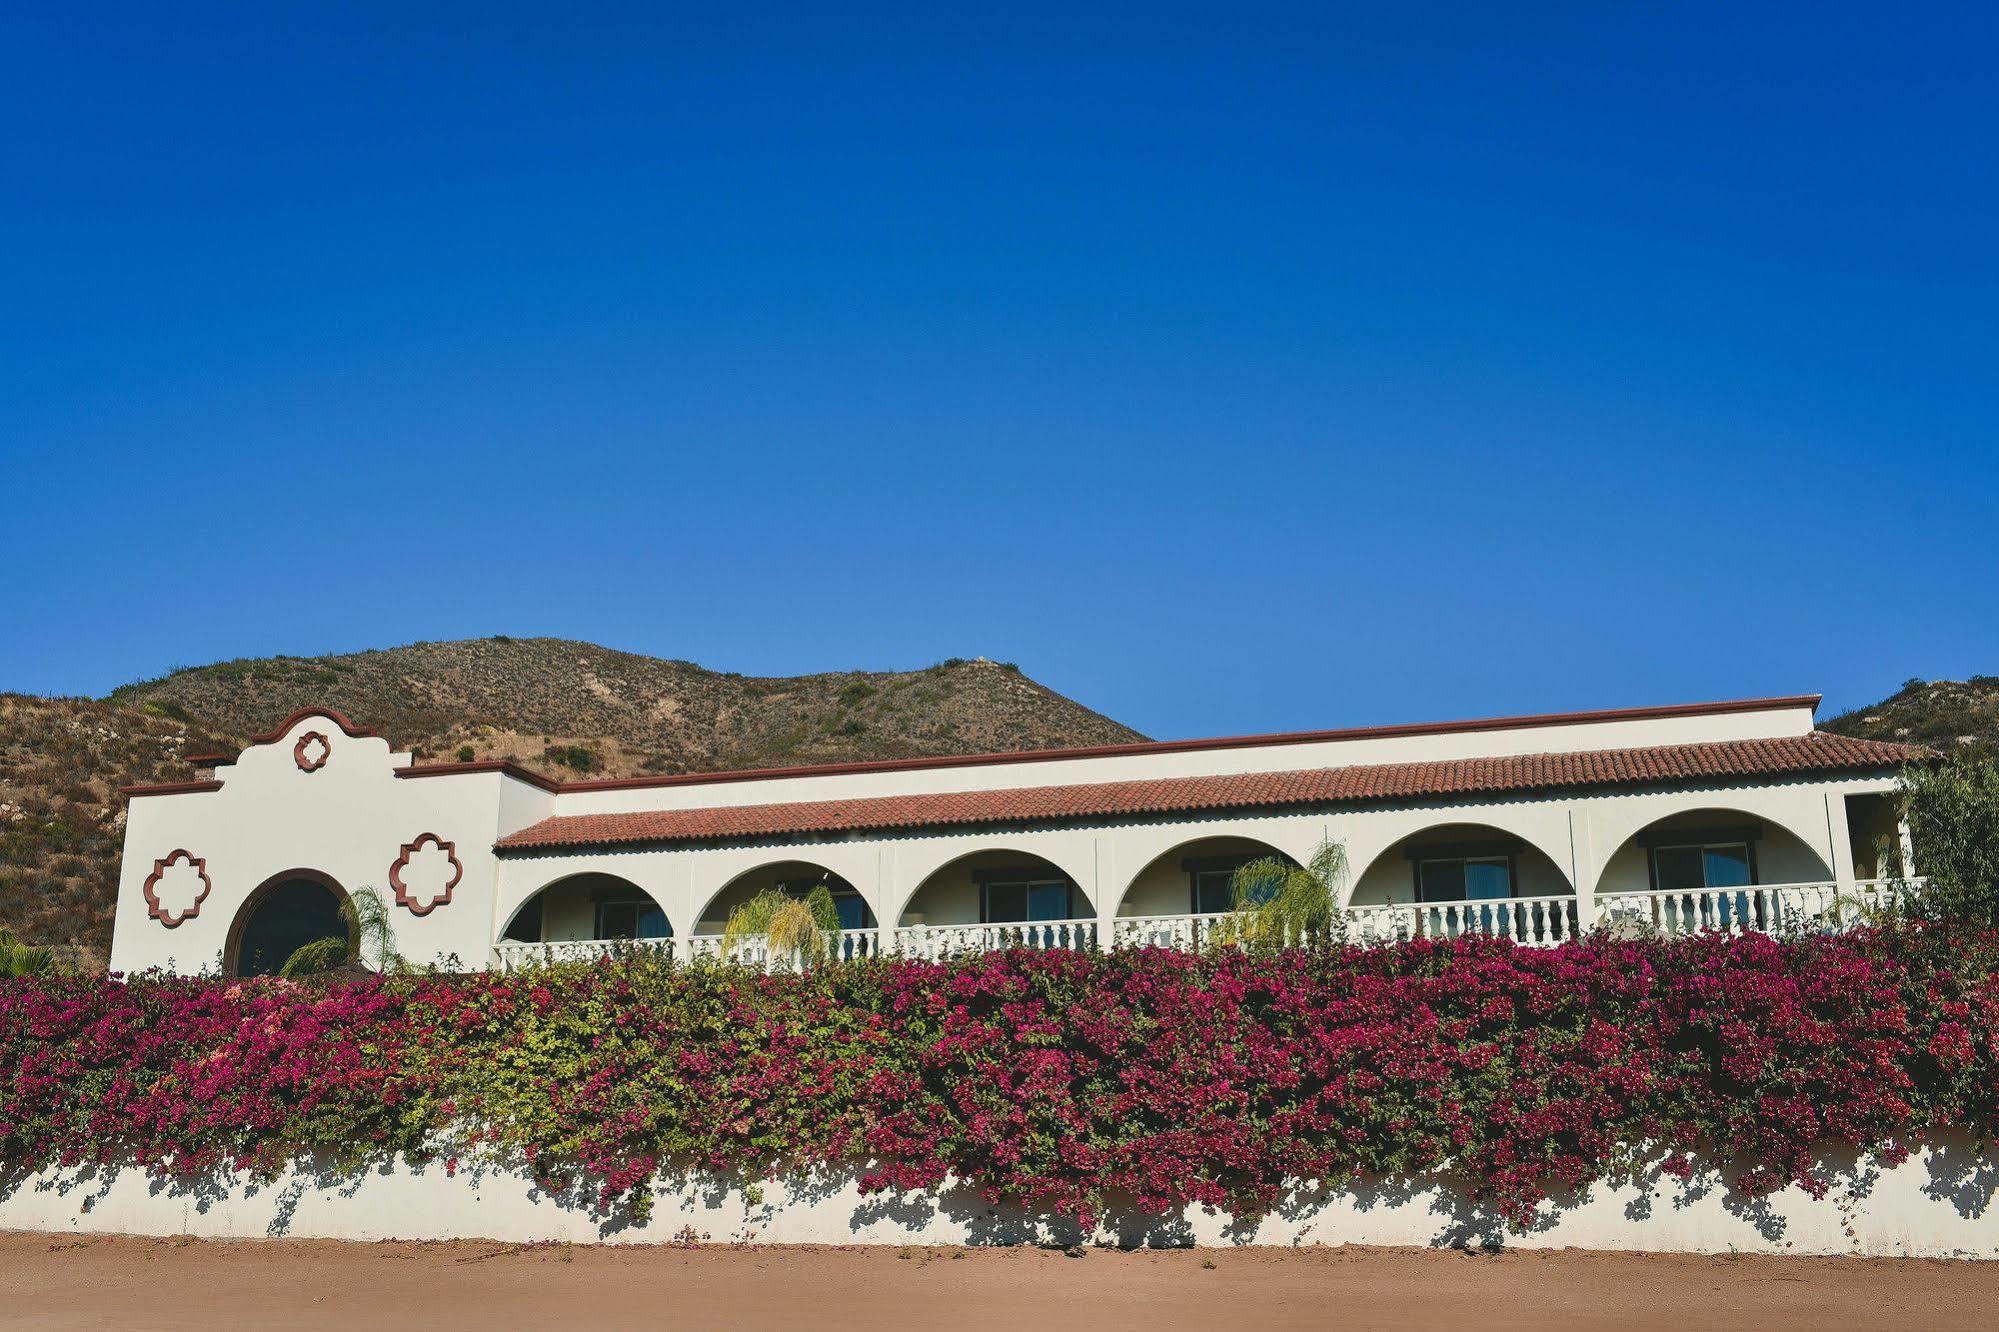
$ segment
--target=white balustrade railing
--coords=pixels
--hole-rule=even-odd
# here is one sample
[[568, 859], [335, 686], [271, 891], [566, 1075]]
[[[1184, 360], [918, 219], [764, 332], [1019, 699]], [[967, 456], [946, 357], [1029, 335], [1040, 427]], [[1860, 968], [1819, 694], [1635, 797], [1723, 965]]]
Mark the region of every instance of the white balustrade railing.
[[1604, 894], [1597, 897], [1598, 922], [1616, 931], [1634, 929], [1672, 938], [1700, 932], [1774, 933], [1853, 926], [1895, 908], [1902, 890], [1919, 891], [1922, 881], [1867, 880], [1845, 885], [1829, 882], [1759, 885], [1691, 890], [1653, 890]]
[[1350, 907], [1346, 910], [1349, 938], [1358, 943], [1375, 943], [1418, 938], [1453, 938], [1466, 934], [1506, 938], [1522, 944], [1555, 944], [1582, 933], [1576, 898], [1567, 895], [1444, 902], [1381, 904]]
[[[717, 935], [696, 935], [687, 940], [689, 959], [700, 961], [727, 961], [735, 964], [766, 969], [799, 969], [807, 960], [802, 950], [773, 949], [767, 935], [743, 935], [724, 946], [724, 937]], [[881, 931], [873, 928], [841, 930], [829, 943], [829, 951], [833, 960], [847, 961], [879, 954]]]
[[585, 940], [534, 942], [501, 941], [494, 949], [498, 970], [511, 971], [531, 966], [594, 961], [606, 957], [653, 953], [671, 956], [675, 954], [674, 939], [648, 939]]
[[1096, 943], [1096, 922], [1092, 919], [943, 925], [923, 925], [900, 928], [895, 933], [895, 949], [904, 956], [936, 960], [958, 955], [1010, 948], [1045, 949], [1088, 949]]
[[[1919, 892], [1924, 881], [1868, 880], [1840, 885], [1829, 882], [1759, 885], [1679, 891], [1651, 890], [1597, 894], [1587, 920], [1574, 896], [1544, 896], [1448, 902], [1355, 905], [1342, 911], [1348, 940], [1363, 944], [1480, 934], [1528, 945], [1554, 945], [1598, 927], [1674, 938], [1700, 932], [1751, 933], [1843, 928], [1868, 921], [1897, 906], [1901, 894]], [[931, 960], [1008, 948], [1051, 949], [1162, 947], [1193, 951], [1237, 936], [1234, 913], [1117, 917], [1107, 939], [1100, 938], [1095, 919], [911, 926], [889, 931], [875, 928], [842, 930], [832, 948], [833, 959], [842, 961], [893, 954]], [[606, 940], [497, 944], [494, 953], [501, 970], [650, 951], [692, 960], [720, 960], [768, 970], [792, 970], [805, 964], [802, 956], [772, 949], [766, 936], [743, 936], [724, 949], [721, 935], [700, 935], [688, 939]]]
[[1195, 950], [1212, 943], [1218, 930], [1228, 937], [1233, 935], [1234, 913], [1223, 912], [1186, 915], [1155, 915], [1116, 918], [1113, 928], [1113, 941], [1116, 947], [1158, 947]]

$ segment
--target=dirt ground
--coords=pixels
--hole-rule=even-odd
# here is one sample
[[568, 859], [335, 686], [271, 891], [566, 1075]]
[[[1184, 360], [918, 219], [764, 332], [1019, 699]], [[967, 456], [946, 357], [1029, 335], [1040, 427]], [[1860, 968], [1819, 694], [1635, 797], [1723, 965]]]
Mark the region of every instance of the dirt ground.
[[1365, 1249], [1122, 1252], [1001, 1249], [527, 1247], [475, 1242], [354, 1244], [318, 1241], [227, 1242], [0, 1234], [0, 1327], [367, 1327], [610, 1327], [1023, 1328], [1080, 1326], [1092, 1329], [1247, 1328], [1684, 1328], [1987, 1328], [1999, 1323], [1999, 1264], [1910, 1260], [1720, 1258], [1519, 1251], [1491, 1254]]

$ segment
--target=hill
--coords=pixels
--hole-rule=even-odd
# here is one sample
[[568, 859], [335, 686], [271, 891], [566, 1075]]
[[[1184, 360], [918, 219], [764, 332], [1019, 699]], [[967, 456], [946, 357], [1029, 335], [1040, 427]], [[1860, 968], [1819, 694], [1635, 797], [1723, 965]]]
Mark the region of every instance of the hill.
[[0, 694], [0, 924], [27, 941], [62, 946], [76, 964], [101, 966], [108, 951], [125, 814], [118, 786], [142, 782], [182, 780], [196, 775], [181, 756], [219, 748], [223, 738], [199, 726], [99, 701]]
[[1857, 737], [1926, 743], [1943, 752], [1974, 746], [1988, 747], [1999, 745], [1999, 676], [1975, 676], [1965, 681], [1908, 681], [1897, 693], [1877, 704], [1848, 712], [1821, 724], [1823, 729]]
[[68, 946], [76, 959], [101, 966], [108, 950], [124, 815], [119, 785], [191, 778], [183, 755], [232, 750], [299, 708], [328, 705], [427, 759], [509, 758], [558, 776], [616, 776], [1107, 744], [1145, 737], [1029, 679], [1012, 665], [962, 659], [908, 672], [842, 672], [778, 678], [747, 677], [572, 641], [505, 637], [324, 656], [234, 660], [119, 688], [104, 701], [0, 695], [0, 923], [31, 942]]

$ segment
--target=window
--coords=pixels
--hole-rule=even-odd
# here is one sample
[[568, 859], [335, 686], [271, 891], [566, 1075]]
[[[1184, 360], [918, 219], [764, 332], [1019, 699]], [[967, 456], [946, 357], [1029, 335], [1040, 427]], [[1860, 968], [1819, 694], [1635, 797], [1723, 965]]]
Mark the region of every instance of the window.
[[[1751, 843], [1730, 841], [1679, 845], [1659, 845], [1651, 848], [1651, 864], [1654, 887], [1660, 891], [1691, 893], [1751, 886], [1757, 881]], [[1739, 922], [1760, 921], [1764, 906], [1745, 893], [1725, 893], [1718, 897], [1681, 898], [1690, 907], [1697, 907], [1705, 928], [1728, 928]]]
[[1193, 911], [1200, 914], [1224, 913], [1234, 909], [1233, 882], [1235, 871], [1231, 869], [1216, 868], [1191, 871]]
[[1422, 859], [1417, 862], [1418, 901], [1427, 902], [1504, 899], [1513, 896], [1513, 878], [1512, 863], [1509, 857], [1454, 858]]
[[599, 939], [648, 939], [668, 937], [670, 932], [662, 909], [650, 899], [619, 898], [600, 901], [596, 904], [595, 937]]
[[833, 900], [842, 930], [859, 930], [867, 927], [868, 909], [864, 901], [857, 892], [851, 890], [843, 892], [837, 891], [833, 893]]
[[1750, 886], [1755, 882], [1754, 863], [1748, 843], [1722, 843], [1693, 845], [1657, 846], [1652, 849], [1652, 868], [1655, 888], [1665, 891], [1696, 891], [1704, 889]]
[[[1189, 858], [1182, 861], [1190, 880], [1190, 910], [1200, 914], [1226, 913], [1237, 909], [1235, 894], [1237, 876], [1253, 858], [1238, 855], [1234, 856]], [[1273, 871], [1267, 875], [1243, 885], [1246, 905], [1261, 905], [1273, 899], [1282, 888], [1284, 877], [1281, 872]]]
[[1064, 879], [1033, 879], [1029, 880], [991, 880], [982, 885], [982, 921], [986, 923], [1049, 921], [1071, 919], [1070, 884]]

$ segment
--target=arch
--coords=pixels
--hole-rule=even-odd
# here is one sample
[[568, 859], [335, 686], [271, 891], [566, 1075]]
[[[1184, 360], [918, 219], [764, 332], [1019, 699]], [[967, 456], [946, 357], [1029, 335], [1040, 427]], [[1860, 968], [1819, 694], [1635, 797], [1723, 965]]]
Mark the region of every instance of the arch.
[[776, 888], [800, 897], [821, 883], [829, 888], [841, 913], [843, 929], [875, 928], [877, 921], [873, 906], [848, 879], [819, 862], [805, 859], [787, 859], [755, 865], [736, 874], [709, 897], [695, 917], [692, 933], [720, 935], [731, 912], [760, 893]]
[[[1502, 885], [1511, 897], [1574, 896], [1576, 888], [1558, 861], [1531, 838], [1493, 824], [1478, 821], [1439, 822], [1409, 832], [1382, 849], [1353, 875], [1349, 906], [1367, 906], [1410, 903], [1425, 899], [1425, 884], [1433, 900], [1454, 900], [1497, 894]], [[1466, 889], [1447, 899], [1451, 883], [1466, 882]]]
[[513, 913], [500, 932], [500, 942], [562, 942], [612, 938], [671, 938], [674, 934], [664, 904], [641, 886], [616, 874], [583, 870], [560, 876], [529, 895]]
[[[1094, 904], [1075, 876], [1049, 857], [1008, 846], [980, 848], [962, 853], [931, 869], [904, 899], [895, 917], [898, 927], [919, 924], [971, 924], [994, 920], [1059, 919], [1087, 918], [1094, 914]], [[1060, 916], [1053, 915], [1052, 887], [1066, 884], [1067, 892]]]
[[1295, 865], [1297, 858], [1259, 838], [1224, 834], [1188, 838], [1155, 855], [1126, 883], [1117, 903], [1118, 916], [1166, 916], [1230, 909], [1216, 904], [1217, 896], [1226, 903], [1230, 880], [1235, 869], [1254, 860], [1273, 858]]
[[[1727, 878], [1728, 854], [1721, 848], [1743, 846], [1749, 884], [1821, 883], [1834, 880], [1834, 870], [1812, 843], [1778, 819], [1730, 805], [1708, 805], [1657, 816], [1630, 831], [1601, 864], [1594, 890], [1598, 895], [1647, 891], [1657, 886], [1658, 851], [1683, 851], [1700, 847], [1716, 847], [1716, 855], [1700, 857], [1700, 872], [1711, 877], [1719, 870]], [[1694, 858], [1682, 855], [1669, 864], [1669, 873], [1694, 867]]]
[[334, 878], [320, 871], [297, 867], [271, 876], [248, 895], [229, 926], [223, 953], [223, 970], [228, 977], [275, 975], [294, 950], [304, 944], [343, 931], [347, 934], [349, 962], [359, 956], [358, 924], [345, 909], [350, 895]]

